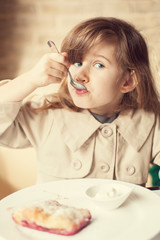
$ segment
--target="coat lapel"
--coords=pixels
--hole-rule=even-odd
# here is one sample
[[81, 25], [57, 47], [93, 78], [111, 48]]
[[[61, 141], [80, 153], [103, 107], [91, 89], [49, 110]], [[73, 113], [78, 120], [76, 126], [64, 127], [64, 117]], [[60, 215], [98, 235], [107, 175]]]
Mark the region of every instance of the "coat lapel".
[[64, 141], [71, 151], [75, 151], [83, 145], [100, 126], [102, 124], [96, 120], [87, 110], [83, 110], [82, 112], [73, 112], [63, 109], [57, 109], [55, 113], [55, 120], [58, 121], [59, 129], [63, 137]]
[[118, 132], [124, 137], [124, 139], [138, 151], [140, 150], [150, 133], [155, 123], [155, 115], [154, 113], [150, 113], [143, 110], [138, 110], [134, 111], [128, 111], [127, 114], [125, 112], [120, 114], [118, 118], [115, 120], [115, 124], [116, 122]]

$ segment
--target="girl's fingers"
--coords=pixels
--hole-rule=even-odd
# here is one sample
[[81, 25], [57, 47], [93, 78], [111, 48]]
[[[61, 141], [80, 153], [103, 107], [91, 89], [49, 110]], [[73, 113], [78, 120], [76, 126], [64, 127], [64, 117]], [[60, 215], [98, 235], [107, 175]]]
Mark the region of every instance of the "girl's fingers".
[[57, 78], [61, 80], [67, 76], [67, 71], [63, 71], [50, 67], [48, 70], [48, 75], [56, 78], [57, 80]]
[[64, 65], [66, 67], [70, 66], [69, 65], [69, 63], [66, 56], [61, 55], [63, 54], [57, 53], [51, 53], [47, 54], [47, 56], [48, 60], [51, 60], [49, 61], [53, 63], [53, 64], [57, 62], [58, 63]]
[[68, 62], [65, 56], [63, 56], [58, 53], [48, 53], [50, 54], [45, 54], [37, 64], [32, 70], [31, 72], [32, 74], [31, 80], [30, 80], [32, 84], [36, 85], [36, 87], [40, 87], [48, 85], [52, 83], [55, 83], [60, 82], [67, 76], [68, 72], [67, 65], [68, 67]]
[[59, 72], [67, 72], [67, 67], [64, 65], [60, 63], [51, 61], [49, 63], [49, 67], [55, 69], [59, 70]]
[[52, 76], [48, 76], [47, 86], [48, 85], [54, 83], [61, 83], [62, 80], [59, 78], [57, 78]]

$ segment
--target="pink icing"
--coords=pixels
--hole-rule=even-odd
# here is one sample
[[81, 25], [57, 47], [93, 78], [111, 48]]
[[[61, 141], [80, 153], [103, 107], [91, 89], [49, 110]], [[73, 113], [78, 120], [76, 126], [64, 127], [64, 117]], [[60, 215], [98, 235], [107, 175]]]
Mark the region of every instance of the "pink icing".
[[[69, 235], [73, 235], [75, 234], [85, 227], [89, 224], [91, 219], [91, 215], [88, 216], [88, 217], [82, 220], [79, 224], [79, 225], [74, 226], [70, 231], [68, 231], [65, 229], [49, 229], [45, 227], [35, 224], [37, 223], [31, 222], [26, 221], [28, 220], [23, 220], [21, 223], [22, 226], [25, 227], [33, 229], [40, 231], [42, 231], [55, 234], [69, 236]], [[17, 223], [14, 217], [12, 215], [13, 220]]]

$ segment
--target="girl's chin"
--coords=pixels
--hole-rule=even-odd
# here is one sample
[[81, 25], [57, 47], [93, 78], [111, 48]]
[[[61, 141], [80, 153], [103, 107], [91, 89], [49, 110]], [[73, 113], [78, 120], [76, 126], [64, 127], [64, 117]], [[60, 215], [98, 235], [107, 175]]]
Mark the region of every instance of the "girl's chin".
[[89, 109], [86, 105], [78, 104], [73, 103], [79, 108], [84, 109]]
[[76, 107], [83, 109], [89, 109], [91, 107], [89, 106], [85, 103], [74, 101], [73, 101]]

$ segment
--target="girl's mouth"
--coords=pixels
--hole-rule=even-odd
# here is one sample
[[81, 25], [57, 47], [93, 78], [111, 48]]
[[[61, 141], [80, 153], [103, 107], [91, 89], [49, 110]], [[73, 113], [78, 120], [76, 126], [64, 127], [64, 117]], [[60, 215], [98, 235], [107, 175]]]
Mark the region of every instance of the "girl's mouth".
[[80, 90], [82, 89], [75, 89], [76, 94], [78, 95], [82, 95], [88, 93], [88, 90], [86, 89], [82, 90], [84, 89]]

